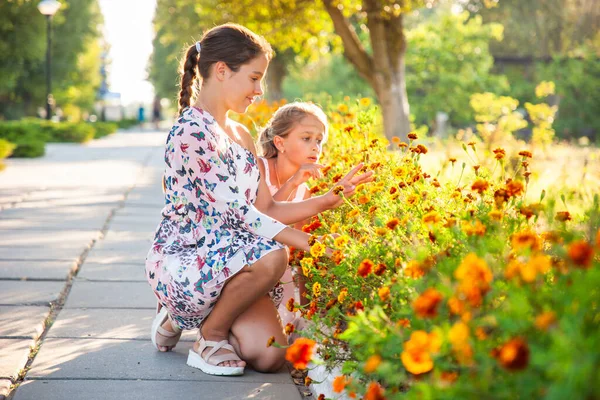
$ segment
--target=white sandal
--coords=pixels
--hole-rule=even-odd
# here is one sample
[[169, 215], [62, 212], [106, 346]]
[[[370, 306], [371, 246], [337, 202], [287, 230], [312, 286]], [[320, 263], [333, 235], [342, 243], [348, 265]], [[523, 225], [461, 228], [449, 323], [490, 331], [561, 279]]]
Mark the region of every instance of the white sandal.
[[[181, 337], [182, 331], [179, 327], [175, 326], [171, 320], [171, 325], [175, 331], [170, 331], [163, 328], [162, 326], [169, 317], [167, 309], [159, 304], [157, 307], [158, 312], [152, 324], [150, 336], [153, 344], [158, 351], [160, 347], [168, 347], [167, 351], [172, 350], [176, 345]], [[158, 344], [156, 339], [157, 333], [165, 338], [161, 344]]]
[[[205, 340], [203, 337], [199, 337], [199, 347], [197, 352], [190, 348], [187, 361], [187, 365], [199, 369], [206, 374], [224, 376], [231, 376], [242, 375], [244, 372], [244, 367], [238, 367], [218, 366], [218, 364], [227, 361], [242, 361], [236, 353], [233, 347], [229, 344], [227, 340], [223, 340], [219, 342]], [[214, 355], [219, 349], [224, 349], [229, 351], [232, 353], [220, 355]], [[207, 347], [213, 347], [210, 349], [203, 358], [202, 354]]]

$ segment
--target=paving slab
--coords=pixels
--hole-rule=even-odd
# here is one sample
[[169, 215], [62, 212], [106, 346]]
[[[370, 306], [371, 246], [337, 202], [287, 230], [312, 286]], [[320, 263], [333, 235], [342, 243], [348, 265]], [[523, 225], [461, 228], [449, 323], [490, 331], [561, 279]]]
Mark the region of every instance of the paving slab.
[[22, 339], [0, 339], [0, 359], [0, 378], [15, 378], [20, 370], [26, 365], [30, 351], [30, 346], [34, 344], [34, 340], [24, 338]]
[[287, 368], [283, 368], [279, 373], [264, 374], [248, 369], [244, 375], [236, 377], [218, 377], [205, 374], [199, 370], [186, 365], [188, 353], [194, 343], [182, 341], [172, 352], [162, 353], [156, 350], [150, 341], [98, 339], [65, 339], [51, 338], [45, 340], [27, 376], [28, 379], [136, 379], [149, 380], [235, 382], [276, 383], [284, 384], [293, 382]]
[[145, 247], [141, 247], [130, 252], [125, 250], [103, 249], [98, 250], [93, 248], [87, 255], [83, 263], [92, 263], [116, 265], [123, 264], [132, 264], [139, 265], [144, 263], [151, 245]]
[[38, 306], [0, 306], [0, 337], [13, 337], [37, 339], [43, 331], [44, 326], [44, 322], [50, 311], [50, 307]]
[[147, 308], [156, 309], [156, 298], [147, 282], [98, 282], [75, 279], [64, 308]]
[[95, 229], [91, 230], [83, 230], [79, 229], [71, 230], [61, 230], [53, 231], [28, 229], [26, 230], [17, 230], [9, 232], [5, 231], [0, 231], [0, 247], [34, 246], [39, 247], [49, 247], [67, 249], [88, 245], [91, 241], [100, 237], [100, 231]]
[[[150, 328], [155, 314], [155, 310], [143, 309], [62, 309], [54, 323], [47, 333], [46, 338], [59, 338], [122, 339], [150, 340]], [[181, 341], [194, 341], [197, 331], [184, 331]]]
[[83, 264], [77, 276], [77, 280], [104, 281], [133, 281], [146, 282], [144, 259], [140, 259], [137, 263], [108, 263], [86, 262]]
[[36, 400], [40, 399], [49, 400], [79, 399], [94, 400], [119, 399], [135, 400], [162, 399], [179, 399], [192, 398], [196, 400], [239, 400], [244, 399], [267, 400], [301, 400], [301, 396], [295, 386], [291, 384], [287, 384], [232, 382], [193, 382], [185, 381], [172, 384], [166, 381], [154, 380], [150, 381], [90, 380], [28, 380], [19, 385], [13, 400]]
[[42, 246], [37, 246], [33, 244], [30, 246], [0, 246], [0, 259], [5, 260], [40, 260], [73, 261], [78, 260], [84, 251], [89, 248], [89, 245], [69, 246], [62, 247]]
[[65, 282], [35, 281], [0, 281], [0, 305], [47, 305], [52, 301], [56, 300], [65, 286]]
[[72, 260], [54, 261], [26, 260], [0, 260], [0, 279], [26, 279], [30, 278], [41, 279], [66, 280], [70, 271], [76, 266], [76, 259], [70, 259]]

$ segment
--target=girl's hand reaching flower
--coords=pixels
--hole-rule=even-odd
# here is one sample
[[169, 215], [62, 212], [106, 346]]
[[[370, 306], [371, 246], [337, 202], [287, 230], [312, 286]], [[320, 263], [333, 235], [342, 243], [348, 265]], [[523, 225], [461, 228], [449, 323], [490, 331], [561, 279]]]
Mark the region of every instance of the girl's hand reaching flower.
[[364, 164], [361, 162], [346, 174], [341, 180], [337, 182], [335, 187], [326, 194], [324, 196], [329, 200], [329, 208], [333, 208], [337, 207], [343, 203], [343, 198], [339, 193], [343, 193], [344, 197], [349, 197], [353, 195], [357, 186], [364, 183], [372, 182], [374, 179], [374, 171], [369, 171], [360, 175], [355, 175], [363, 168]]

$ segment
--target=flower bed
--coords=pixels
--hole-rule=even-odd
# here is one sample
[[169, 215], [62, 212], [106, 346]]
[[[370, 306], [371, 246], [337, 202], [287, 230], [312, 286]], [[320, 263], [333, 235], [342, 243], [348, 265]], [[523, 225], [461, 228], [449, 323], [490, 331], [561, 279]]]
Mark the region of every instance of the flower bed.
[[304, 307], [294, 304], [311, 323], [301, 334], [306, 339], [289, 347], [290, 360], [303, 368], [312, 348], [327, 367], [341, 370], [332, 385], [333, 392], [342, 396], [370, 399], [444, 398], [599, 398], [600, 344], [600, 201], [597, 193], [577, 206], [584, 211], [573, 216], [565, 203], [540, 193], [537, 201], [527, 201], [532, 153], [524, 148], [508, 161], [507, 149], [497, 147], [485, 154], [476, 142], [464, 143], [464, 160], [451, 159], [436, 177], [424, 172], [422, 161], [429, 151], [414, 133], [406, 143], [394, 138], [393, 145], [400, 151], [388, 152], [386, 139], [373, 133], [377, 112], [365, 103], [350, 107], [346, 104], [330, 113], [332, 124], [322, 163], [326, 165], [323, 180], [312, 185], [314, 195], [330, 189], [352, 165], [362, 162], [378, 176], [376, 182], [358, 187], [355, 195], [339, 208], [321, 215], [304, 228], [316, 236], [329, 235], [323, 242], [336, 251], [331, 259], [322, 256], [322, 243], [317, 241], [308, 255], [293, 250], [290, 262], [309, 279], [310, 304]]

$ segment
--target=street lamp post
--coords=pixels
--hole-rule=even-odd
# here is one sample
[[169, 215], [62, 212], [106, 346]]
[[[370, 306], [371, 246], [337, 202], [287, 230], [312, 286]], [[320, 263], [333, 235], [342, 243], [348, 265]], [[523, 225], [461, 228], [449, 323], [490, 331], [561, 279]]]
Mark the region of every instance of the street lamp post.
[[51, 35], [52, 31], [51, 26], [51, 22], [53, 15], [57, 12], [61, 5], [61, 3], [55, 0], [42, 0], [38, 5], [38, 9], [42, 14], [46, 16], [47, 22], [47, 38], [46, 61], [46, 83], [47, 87], [46, 110], [46, 119], [51, 120], [51, 111], [53, 100], [51, 92]]

